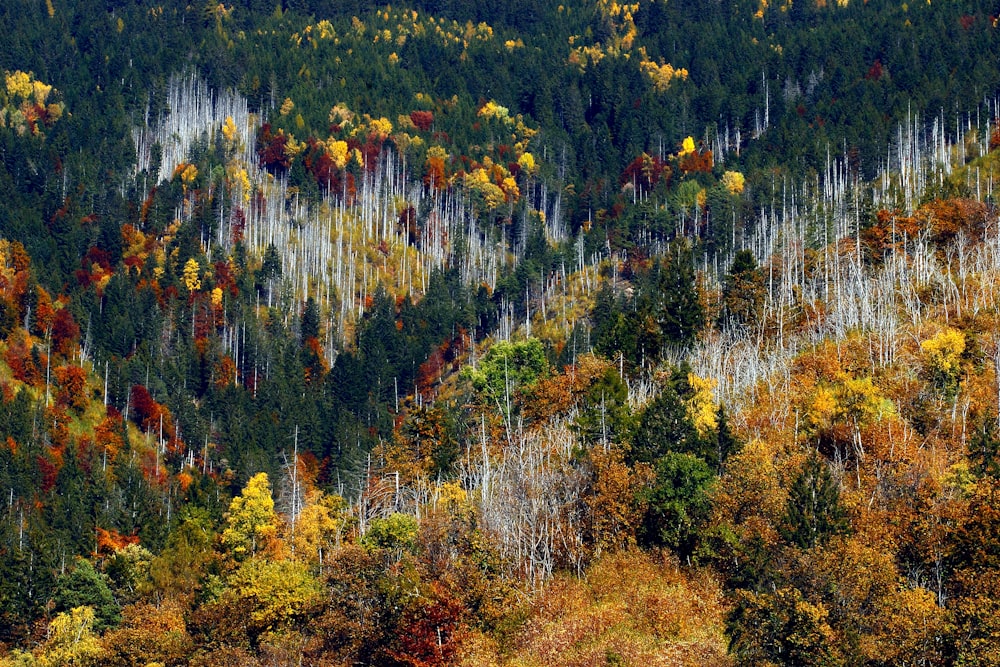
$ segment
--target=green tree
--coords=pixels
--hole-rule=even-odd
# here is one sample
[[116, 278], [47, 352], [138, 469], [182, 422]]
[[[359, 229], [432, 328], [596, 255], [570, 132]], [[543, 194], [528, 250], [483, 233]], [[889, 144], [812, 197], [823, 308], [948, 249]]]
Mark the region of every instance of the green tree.
[[719, 327], [741, 327], [749, 325], [760, 318], [765, 295], [763, 276], [751, 251], [741, 249], [735, 256], [728, 272], [723, 281], [722, 306], [718, 321]]
[[705, 325], [705, 313], [701, 300], [694, 271], [694, 262], [692, 250], [686, 243], [676, 242], [670, 247], [669, 260], [661, 269], [656, 285], [657, 304], [655, 311], [656, 319], [665, 341], [681, 347], [686, 347], [692, 344]]
[[120, 608], [113, 596], [106, 576], [96, 571], [93, 566], [87, 559], [78, 557], [71, 570], [58, 579], [55, 596], [56, 610], [67, 612], [79, 607], [86, 607], [91, 610], [92, 618], [91, 626], [95, 632], [100, 633], [109, 628], [117, 627], [121, 620]]
[[712, 465], [716, 463], [715, 443], [707, 443], [699, 434], [688, 413], [687, 400], [691, 391], [686, 378], [685, 368], [676, 370], [672, 379], [654, 400], [647, 405], [639, 418], [628, 460], [633, 463], [638, 462], [654, 463], [668, 452], [688, 453], [700, 456]]
[[540, 341], [533, 338], [528, 340], [515, 342], [501, 341], [493, 345], [479, 363], [477, 368], [468, 367], [464, 372], [470, 378], [475, 389], [482, 394], [488, 404], [500, 408], [507, 417], [513, 412], [512, 404], [517, 398], [520, 390], [528, 388], [548, 371], [548, 364], [544, 349]]
[[710, 508], [709, 490], [715, 477], [705, 460], [690, 454], [669, 452], [658, 460], [655, 467], [655, 479], [650, 487], [640, 492], [641, 500], [645, 502], [646, 508], [640, 532], [640, 542], [648, 546], [666, 546], [672, 549], [682, 558], [689, 558], [694, 553], [700, 529], [708, 517]]
[[782, 536], [787, 540], [802, 549], [808, 549], [825, 543], [830, 536], [846, 532], [849, 526], [846, 513], [840, 502], [839, 487], [832, 477], [828, 467], [815, 451], [812, 451], [793, 483], [789, 493], [784, 519], [780, 528]]

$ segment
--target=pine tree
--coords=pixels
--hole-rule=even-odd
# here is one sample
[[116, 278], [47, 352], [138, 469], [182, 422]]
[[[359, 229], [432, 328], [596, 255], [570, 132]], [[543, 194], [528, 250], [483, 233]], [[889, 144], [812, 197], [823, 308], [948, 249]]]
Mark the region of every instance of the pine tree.
[[800, 548], [807, 549], [823, 544], [833, 535], [846, 532], [849, 527], [848, 519], [839, 498], [839, 487], [833, 479], [825, 462], [813, 450], [807, 459], [801, 471], [793, 483], [789, 493], [783, 524], [780, 529], [783, 537]]

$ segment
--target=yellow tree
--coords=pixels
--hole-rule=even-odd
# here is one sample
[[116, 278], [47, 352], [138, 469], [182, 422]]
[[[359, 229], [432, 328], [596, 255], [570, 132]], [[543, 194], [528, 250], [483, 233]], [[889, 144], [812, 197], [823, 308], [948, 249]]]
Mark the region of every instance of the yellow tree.
[[34, 654], [22, 651], [15, 651], [5, 658], [0, 660], [0, 667], [61, 667], [65, 666], [82, 667], [103, 664], [104, 650], [99, 639], [93, 631], [95, 616], [93, 608], [88, 606], [75, 607], [69, 613], [60, 613], [49, 624], [46, 642]]
[[278, 540], [278, 519], [267, 473], [259, 473], [248, 481], [241, 494], [232, 500], [226, 518], [226, 526], [222, 535], [222, 543], [234, 560], [240, 561], [261, 551], [273, 552], [280, 551]]

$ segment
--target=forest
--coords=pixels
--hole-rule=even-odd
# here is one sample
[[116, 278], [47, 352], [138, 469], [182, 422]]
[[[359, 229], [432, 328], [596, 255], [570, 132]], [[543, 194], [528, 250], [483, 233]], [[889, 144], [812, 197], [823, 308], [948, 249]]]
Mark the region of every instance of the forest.
[[115, 666], [485, 665], [1000, 666], [1000, 223], [994, 190], [1000, 179], [1000, 5], [982, 0], [734, 0], [409, 1], [377, 6], [355, 0], [193, 0], [6, 0], [0, 12], [0, 667]]

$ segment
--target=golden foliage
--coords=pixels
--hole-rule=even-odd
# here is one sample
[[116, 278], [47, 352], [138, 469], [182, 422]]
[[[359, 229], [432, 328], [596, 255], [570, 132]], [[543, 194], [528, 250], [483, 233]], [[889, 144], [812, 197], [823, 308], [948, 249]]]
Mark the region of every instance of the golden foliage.
[[226, 526], [220, 539], [234, 559], [241, 560], [258, 552], [273, 551], [281, 547], [277, 545], [278, 525], [278, 516], [275, 510], [267, 473], [259, 473], [248, 481], [241, 494], [233, 498], [226, 516]]
[[738, 195], [743, 193], [745, 185], [745, 176], [740, 172], [727, 170], [723, 175], [721, 180], [722, 184], [730, 194]]
[[689, 417], [701, 436], [705, 436], [717, 428], [717, 415], [718, 407], [713, 393], [718, 383], [712, 378], [702, 378], [693, 373], [689, 373], [687, 379], [692, 390], [692, 394], [687, 403], [687, 412]]
[[230, 143], [235, 142], [238, 136], [238, 130], [232, 116], [227, 116], [224, 121], [222, 127], [222, 133], [225, 139]]
[[[533, 603], [532, 612], [523, 632], [514, 639], [511, 658], [499, 664], [522, 667], [537, 666], [618, 664], [656, 666], [730, 665], [722, 625], [724, 605], [722, 592], [717, 582], [705, 573], [686, 574], [673, 562], [637, 551], [628, 551], [607, 556], [596, 562], [583, 580], [563, 575], [550, 582]], [[469, 655], [461, 664], [482, 664], [475, 655]]]
[[199, 276], [200, 272], [200, 266], [195, 258], [192, 257], [187, 260], [183, 269], [183, 275], [182, 279], [185, 286], [189, 292], [195, 292], [201, 288], [201, 281]]

